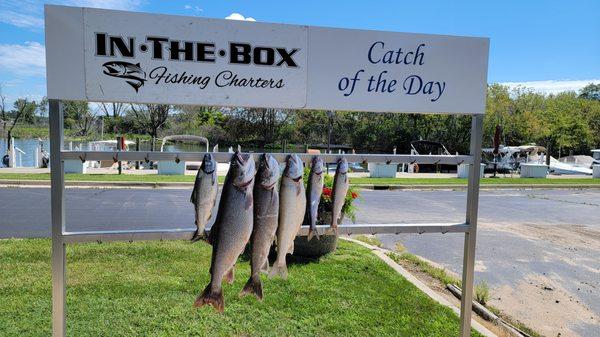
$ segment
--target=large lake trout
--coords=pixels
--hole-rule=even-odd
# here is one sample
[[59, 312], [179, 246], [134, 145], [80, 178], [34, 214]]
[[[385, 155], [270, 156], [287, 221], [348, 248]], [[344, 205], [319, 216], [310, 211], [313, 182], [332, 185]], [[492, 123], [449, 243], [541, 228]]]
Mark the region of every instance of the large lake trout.
[[335, 175], [333, 184], [332, 199], [332, 222], [331, 227], [335, 229], [337, 228], [339, 219], [341, 216], [342, 209], [344, 204], [347, 192], [349, 188], [348, 169], [348, 164], [347, 159], [343, 158], [338, 161]]
[[323, 167], [324, 167], [322, 159], [318, 157], [313, 157], [309, 176], [307, 184], [307, 189], [306, 193], [307, 197], [307, 205], [305, 217], [305, 222], [310, 226], [308, 236], [309, 242], [314, 235], [318, 238], [317, 226], [318, 210], [319, 205], [323, 189]]
[[253, 193], [254, 199], [254, 226], [250, 242], [251, 244], [251, 274], [250, 278], [242, 290], [241, 295], [253, 294], [257, 299], [262, 300], [263, 296], [262, 285], [260, 277], [260, 272], [268, 270], [268, 257], [278, 225], [279, 203], [279, 193], [277, 183], [279, 179], [280, 172], [279, 165], [273, 156], [267, 154], [263, 154], [260, 160]]
[[253, 225], [253, 191], [255, 168], [253, 157], [249, 155], [242, 155], [238, 151], [232, 157], [229, 171], [226, 177], [215, 223], [211, 229], [210, 237], [213, 247], [210, 271], [211, 280], [200, 296], [195, 301], [194, 306], [199, 307], [210, 303], [219, 313], [224, 311], [224, 302], [222, 288], [222, 282], [227, 274], [231, 282], [233, 278], [233, 268], [239, 256], [243, 251], [251, 236]]
[[281, 180], [280, 193], [279, 222], [277, 230], [277, 258], [269, 275], [271, 277], [279, 274], [283, 279], [287, 278], [286, 254], [293, 253], [294, 245], [294, 240], [298, 232], [303, 221], [306, 208], [306, 196], [303, 181], [303, 164], [300, 158], [296, 155], [289, 155], [286, 160], [286, 166]]
[[197, 174], [190, 200], [194, 205], [195, 217], [195, 223], [197, 227], [197, 231], [192, 239], [194, 242], [204, 238], [205, 234], [204, 230], [211, 217], [216, 200], [218, 188], [217, 173], [217, 164], [212, 155], [208, 153], [204, 155], [203, 161]]

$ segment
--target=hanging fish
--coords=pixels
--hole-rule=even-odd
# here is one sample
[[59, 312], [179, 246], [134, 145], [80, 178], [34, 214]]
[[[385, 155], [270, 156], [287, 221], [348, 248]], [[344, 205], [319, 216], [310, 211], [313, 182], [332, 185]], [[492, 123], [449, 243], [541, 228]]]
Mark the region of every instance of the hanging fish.
[[226, 177], [215, 223], [211, 229], [210, 238], [213, 246], [210, 271], [211, 280], [202, 293], [195, 301], [194, 306], [199, 307], [207, 304], [212, 305], [219, 313], [224, 311], [224, 303], [222, 285], [223, 278], [229, 283], [233, 282], [233, 273], [236, 260], [243, 251], [251, 236], [253, 225], [253, 191], [255, 171], [254, 161], [252, 155], [243, 155], [236, 151], [231, 160], [230, 168]]
[[268, 257], [278, 225], [279, 203], [279, 192], [277, 186], [280, 173], [279, 165], [273, 156], [267, 154], [263, 154], [260, 160], [253, 193], [254, 203], [254, 221], [253, 230], [250, 242], [251, 248], [251, 276], [242, 290], [240, 295], [253, 294], [257, 299], [262, 300], [263, 296], [262, 285], [259, 272], [268, 270]]
[[324, 165], [322, 159], [318, 157], [313, 157], [311, 163], [311, 170], [308, 179], [306, 195], [307, 201], [307, 206], [305, 214], [305, 223], [310, 226], [307, 238], [309, 242], [313, 236], [319, 237], [316, 226], [317, 226], [318, 209], [323, 189], [323, 169]]
[[271, 277], [278, 275], [285, 279], [287, 278], [286, 254], [293, 253], [294, 247], [294, 240], [299, 230], [303, 220], [306, 208], [306, 196], [303, 181], [303, 163], [297, 155], [293, 154], [286, 157], [286, 166], [281, 181], [280, 192], [279, 221], [276, 235], [277, 243], [277, 258], [269, 275]]
[[349, 188], [348, 167], [348, 163], [346, 159], [342, 157], [338, 162], [335, 175], [333, 184], [332, 199], [332, 222], [331, 227], [335, 229], [338, 227], [338, 221], [341, 216], [342, 208], [344, 204], [346, 195]]
[[205, 228], [211, 217], [214, 206], [216, 202], [218, 188], [217, 173], [217, 164], [212, 155], [208, 153], [204, 155], [202, 163], [196, 177], [190, 200], [194, 204], [195, 218], [195, 222], [197, 229], [192, 240], [192, 243], [205, 238]]

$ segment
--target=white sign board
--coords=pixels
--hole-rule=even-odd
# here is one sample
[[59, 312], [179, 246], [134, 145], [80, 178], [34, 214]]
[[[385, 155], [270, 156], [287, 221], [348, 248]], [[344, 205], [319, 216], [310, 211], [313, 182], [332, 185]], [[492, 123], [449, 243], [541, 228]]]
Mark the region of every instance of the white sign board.
[[48, 97], [54, 99], [176, 104], [395, 112], [484, 114], [487, 81], [488, 39], [478, 38], [339, 29], [176, 16], [46, 5], [46, 54]]

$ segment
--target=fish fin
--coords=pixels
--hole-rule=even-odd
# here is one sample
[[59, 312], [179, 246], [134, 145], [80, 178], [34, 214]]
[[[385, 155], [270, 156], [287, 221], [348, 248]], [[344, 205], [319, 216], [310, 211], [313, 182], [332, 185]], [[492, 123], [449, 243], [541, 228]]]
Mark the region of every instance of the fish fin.
[[232, 266], [231, 268], [225, 276], [224, 279], [228, 284], [232, 284], [234, 283], [235, 275], [234, 270], [235, 266]]
[[127, 83], [133, 87], [135, 90], [137, 94], [139, 88], [143, 85], [143, 82], [138, 83], [131, 81], [126, 81], [126, 83]]
[[190, 197], [190, 202], [194, 204], [194, 206], [197, 202], [197, 196], [196, 194], [197, 188], [195, 183], [193, 189], [191, 196]]
[[251, 294], [255, 296], [257, 300], [262, 301], [263, 297], [262, 284], [259, 276], [255, 278], [251, 276], [244, 287], [240, 293], [240, 296], [243, 296]]
[[247, 210], [251, 208], [253, 203], [253, 198], [252, 193], [247, 193], [246, 196], [245, 209]]
[[213, 292], [211, 289], [211, 284], [210, 282], [203, 292], [196, 300], [193, 307], [200, 307], [206, 305], [212, 305], [218, 312], [222, 313], [224, 310], [224, 301], [223, 292], [221, 288], [218, 292]]
[[209, 233], [206, 237], [206, 241], [210, 244], [212, 245], [217, 239], [217, 227], [216, 221], [211, 228]]
[[271, 270], [269, 274], [269, 278], [272, 278], [276, 276], [280, 276], [283, 280], [287, 279], [288, 274], [288, 270], [285, 262], [282, 264], [277, 264], [277, 263], [273, 265]]

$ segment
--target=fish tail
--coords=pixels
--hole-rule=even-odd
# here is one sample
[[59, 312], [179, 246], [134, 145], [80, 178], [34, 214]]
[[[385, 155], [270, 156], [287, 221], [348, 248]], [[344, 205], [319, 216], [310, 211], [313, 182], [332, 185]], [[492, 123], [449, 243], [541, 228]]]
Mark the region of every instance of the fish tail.
[[317, 229], [316, 226], [311, 225], [309, 228], [309, 230], [307, 238], [308, 241], [311, 241], [312, 238], [315, 237], [319, 240], [319, 234]]
[[209, 283], [207, 287], [204, 290], [201, 295], [199, 295], [194, 304], [194, 307], [200, 307], [206, 305], [212, 305], [218, 312], [222, 313], [224, 310], [224, 300], [222, 288], [217, 291], [212, 291], [212, 283]]
[[288, 273], [287, 265], [286, 265], [285, 261], [282, 263], [276, 263], [273, 265], [269, 274], [269, 278], [272, 278], [276, 276], [280, 276], [283, 280], [287, 279]]
[[192, 238], [191, 241], [193, 243], [197, 242], [201, 240], [205, 240], [206, 238], [205, 232], [198, 229], [197, 229]]
[[332, 222], [330, 227], [333, 228], [337, 229], [338, 225], [338, 217], [334, 215], [332, 218]]
[[263, 297], [262, 284], [260, 278], [261, 277], [255, 277], [251, 276], [242, 290], [239, 296], [243, 296], [251, 294], [255, 296], [258, 300], [262, 301]]

